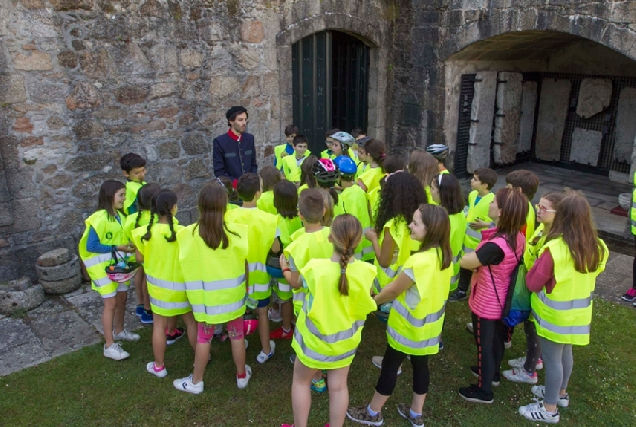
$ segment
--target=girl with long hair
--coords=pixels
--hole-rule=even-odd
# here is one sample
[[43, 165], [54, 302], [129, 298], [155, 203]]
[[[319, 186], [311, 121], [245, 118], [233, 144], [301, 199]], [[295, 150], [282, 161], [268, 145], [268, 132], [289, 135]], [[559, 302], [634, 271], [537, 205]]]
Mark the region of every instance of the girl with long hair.
[[314, 155], [309, 155], [301, 165], [301, 173], [300, 184], [298, 188], [298, 195], [305, 189], [310, 188], [317, 188], [318, 185], [314, 176], [314, 165], [318, 162], [318, 158]]
[[438, 162], [432, 155], [424, 151], [417, 150], [412, 152], [409, 158], [408, 165], [407, 167], [409, 172], [419, 179], [426, 193], [428, 203], [437, 204], [432, 201], [430, 186], [432, 178], [438, 174]]
[[573, 365], [572, 345], [588, 346], [593, 307], [592, 301], [596, 278], [605, 268], [609, 252], [604, 242], [599, 238], [592, 218], [590, 206], [582, 195], [572, 195], [563, 199], [557, 208], [556, 216], [539, 256], [526, 278], [526, 285], [532, 293], [531, 298], [532, 315], [539, 337], [545, 370], [545, 386], [533, 386], [531, 392], [541, 400], [519, 408], [519, 413], [528, 420], [545, 422], [553, 424], [560, 420], [558, 406], [566, 407], [570, 404], [567, 389]]
[[528, 210], [528, 201], [520, 191], [510, 188], [503, 188], [498, 191], [490, 205], [488, 215], [497, 226], [482, 232], [482, 240], [475, 251], [463, 256], [460, 261], [460, 267], [473, 271], [471, 282], [471, 294], [468, 301], [471, 312], [478, 352], [478, 365], [470, 367], [473, 374], [478, 377], [478, 383], [458, 389], [460, 396], [469, 402], [492, 403], [494, 399], [492, 384], [498, 385], [500, 378], [500, 365], [505, 351], [504, 342], [509, 330], [501, 321], [512, 273], [521, 260], [525, 247], [525, 236], [520, 232], [525, 223]]
[[358, 147], [358, 153], [359, 159], [367, 165], [363, 173], [360, 174], [357, 182], [360, 187], [368, 193], [380, 185], [380, 181], [384, 175], [384, 160], [387, 155], [385, 143], [372, 137], [364, 142], [364, 144]]

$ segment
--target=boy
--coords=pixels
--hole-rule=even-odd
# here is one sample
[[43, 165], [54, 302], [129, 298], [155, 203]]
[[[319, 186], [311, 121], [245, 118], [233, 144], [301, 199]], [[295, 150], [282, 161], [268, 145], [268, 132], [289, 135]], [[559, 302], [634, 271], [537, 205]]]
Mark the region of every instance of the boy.
[[[369, 203], [367, 199], [367, 195], [363, 189], [355, 184], [355, 180], [357, 172], [357, 167], [354, 160], [347, 156], [338, 156], [334, 161], [340, 171], [340, 180], [339, 184], [342, 190], [338, 198], [338, 204], [334, 208], [334, 214], [337, 216], [343, 214], [348, 213], [356, 217], [361, 223], [363, 231], [371, 227], [371, 220], [369, 210]], [[371, 242], [364, 238], [354, 252], [356, 258], [366, 261], [372, 261], [375, 257], [374, 251]]]
[[325, 138], [326, 138], [325, 143], [327, 147], [327, 149], [322, 151], [320, 157], [323, 158], [328, 158], [332, 159], [336, 156], [333, 155], [332, 148], [333, 140], [330, 136], [336, 133], [341, 131], [337, 128], [333, 128], [326, 131]]
[[301, 175], [301, 166], [304, 161], [311, 153], [307, 150], [308, 144], [308, 139], [303, 135], [296, 135], [293, 140], [294, 154], [293, 156], [286, 156], [282, 161], [282, 171], [286, 179], [296, 184], [299, 183]]
[[260, 177], [254, 173], [246, 173], [239, 178], [237, 185], [237, 192], [243, 202], [242, 207], [226, 212], [226, 221], [230, 223], [246, 225], [248, 229], [247, 241], [249, 245], [247, 260], [249, 265], [248, 288], [248, 297], [256, 301], [255, 311], [259, 320], [259, 334], [263, 350], [257, 355], [257, 361], [262, 364], [274, 356], [275, 344], [269, 338], [270, 333], [267, 312], [271, 293], [269, 276], [266, 269], [266, 260], [270, 250], [276, 253], [281, 251], [279, 240], [275, 238], [279, 235], [277, 216], [264, 212], [257, 208], [257, 202], [261, 194], [262, 186]]
[[[299, 279], [300, 275], [299, 271], [313, 258], [330, 258], [333, 253], [333, 246], [329, 240], [330, 229], [321, 225], [322, 218], [326, 211], [323, 190], [316, 188], [309, 188], [300, 193], [298, 205], [299, 216], [305, 227], [292, 235], [292, 243], [284, 249], [284, 255], [290, 267], [282, 270], [285, 278], [293, 288], [294, 311], [300, 310], [305, 299], [305, 295], [302, 288], [303, 282]], [[326, 384], [320, 371], [312, 380], [312, 390], [319, 392], [326, 392]], [[295, 353], [290, 359], [295, 360]]]
[[299, 132], [298, 127], [292, 124], [287, 126], [284, 131], [285, 135], [286, 143], [279, 145], [274, 148], [274, 165], [278, 170], [282, 172], [283, 167], [282, 162], [285, 157], [294, 153], [293, 140]]
[[137, 195], [139, 190], [145, 183], [144, 179], [146, 171], [146, 160], [137, 154], [133, 153], [128, 153], [120, 158], [120, 166], [127, 180], [126, 185], [126, 198], [124, 204], [124, 212], [127, 216], [138, 211], [137, 202]]
[[506, 177], [506, 182], [508, 187], [518, 189], [525, 195], [528, 200], [529, 206], [529, 210], [526, 219], [526, 224], [521, 231], [526, 236], [526, 240], [531, 238], [535, 230], [535, 212], [532, 201], [539, 187], [540, 181], [537, 175], [527, 170], [516, 170], [509, 173]]
[[[494, 200], [495, 194], [490, 191], [497, 182], [497, 176], [496, 172], [488, 168], [480, 168], [475, 171], [471, 183], [471, 188], [473, 191], [469, 194], [467, 207], [465, 209], [467, 224], [466, 232], [463, 249], [464, 253], [469, 253], [474, 251], [481, 240], [481, 230], [493, 226], [493, 221], [488, 215], [489, 205]], [[457, 289], [450, 295], [448, 301], [453, 302], [460, 301], [467, 298], [467, 293], [473, 271], [464, 269], [460, 269], [460, 275]]]

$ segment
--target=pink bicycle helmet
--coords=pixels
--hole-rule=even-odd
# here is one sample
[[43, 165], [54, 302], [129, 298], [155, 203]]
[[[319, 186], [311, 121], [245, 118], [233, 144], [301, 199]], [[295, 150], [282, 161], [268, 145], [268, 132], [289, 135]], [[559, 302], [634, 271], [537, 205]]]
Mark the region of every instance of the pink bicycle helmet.
[[244, 316], [244, 335], [249, 335], [257, 331], [259, 323], [258, 319], [255, 314], [251, 313], [246, 313]]
[[331, 184], [335, 184], [338, 180], [340, 176], [340, 172], [336, 164], [330, 159], [324, 158], [320, 158], [313, 166], [312, 171], [315, 178], [319, 183]]

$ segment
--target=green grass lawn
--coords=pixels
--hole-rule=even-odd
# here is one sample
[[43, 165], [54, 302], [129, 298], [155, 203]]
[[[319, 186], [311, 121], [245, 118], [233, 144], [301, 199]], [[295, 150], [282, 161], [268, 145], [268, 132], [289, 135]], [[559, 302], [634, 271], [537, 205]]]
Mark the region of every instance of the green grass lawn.
[[[253, 367], [253, 376], [247, 390], [237, 390], [229, 342], [212, 344], [212, 358], [205, 375], [205, 392], [197, 396], [178, 392], [172, 388], [172, 380], [190, 374], [194, 355], [185, 338], [168, 348], [166, 365], [170, 375], [160, 380], [144, 371], [146, 363], [152, 360], [151, 329], [141, 331], [142, 338], [139, 342], [123, 344], [132, 356], [125, 361], [117, 362], [102, 357], [102, 345], [95, 345], [0, 379], [0, 426], [225, 426], [229, 427], [264, 426], [276, 427], [285, 422], [293, 422], [290, 393], [293, 366], [287, 361], [292, 351], [289, 342], [279, 343], [275, 357], [263, 366], [254, 361], [260, 348], [256, 335], [249, 336], [248, 363]], [[574, 350], [575, 365], [569, 389], [571, 406], [561, 410], [561, 424], [568, 426], [636, 426], [636, 310], [596, 299], [591, 345]], [[511, 383], [502, 378], [502, 385], [495, 389], [495, 403], [491, 405], [468, 404], [457, 395], [457, 388], [475, 381], [468, 368], [477, 358], [472, 338], [463, 327], [469, 316], [466, 303], [450, 303], [448, 307], [444, 336], [445, 350], [431, 359], [431, 386], [425, 409], [426, 426], [536, 426], [517, 415], [517, 406], [531, 402], [530, 386]], [[349, 375], [350, 404], [355, 405], [367, 404], [371, 397], [380, 371], [370, 363], [371, 356], [383, 354], [386, 344], [384, 325], [371, 316], [364, 331], [363, 339]], [[410, 402], [410, 365], [405, 364], [404, 372], [392, 397], [383, 411], [386, 426], [408, 426], [395, 409], [397, 402]], [[322, 427], [328, 420], [328, 395], [315, 395], [309, 425]], [[525, 337], [519, 327], [504, 360], [524, 355]], [[539, 371], [540, 384], [543, 380], [543, 371]]]

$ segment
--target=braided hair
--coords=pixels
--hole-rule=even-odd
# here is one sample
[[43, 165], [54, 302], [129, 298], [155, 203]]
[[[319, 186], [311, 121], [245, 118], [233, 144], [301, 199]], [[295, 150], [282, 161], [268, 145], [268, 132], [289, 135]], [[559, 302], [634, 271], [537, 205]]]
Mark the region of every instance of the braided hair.
[[[138, 210], [135, 222], [134, 228], [137, 228], [141, 225], [139, 224], [143, 211], [151, 211], [153, 198], [161, 189], [160, 184], [153, 183], [149, 183], [144, 185], [139, 189], [138, 194]], [[151, 220], [152, 223], [152, 217]]]
[[355, 248], [359, 245], [362, 237], [362, 226], [358, 219], [350, 214], [344, 214], [336, 217], [331, 227], [331, 237], [334, 247], [334, 251], [340, 255], [340, 265], [341, 269], [338, 290], [341, 295], [348, 296], [349, 292], [348, 280], [346, 276], [346, 270], [350, 260], [354, 255]]
[[141, 238], [148, 241], [151, 237], [151, 228], [154, 220], [164, 217], [167, 219], [170, 231], [170, 236], [164, 236], [167, 242], [176, 242], [176, 233], [174, 230], [174, 219], [172, 213], [173, 208], [177, 205], [177, 196], [172, 190], [164, 189], [157, 193], [153, 199], [151, 213], [151, 218], [146, 234]]

